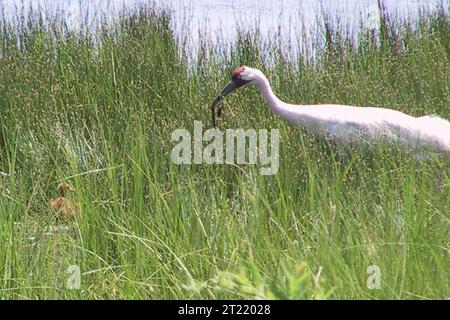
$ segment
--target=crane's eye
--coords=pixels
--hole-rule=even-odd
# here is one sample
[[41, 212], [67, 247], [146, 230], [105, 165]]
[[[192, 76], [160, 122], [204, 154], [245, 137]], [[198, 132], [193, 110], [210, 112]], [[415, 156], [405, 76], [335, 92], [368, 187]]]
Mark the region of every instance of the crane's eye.
[[245, 71], [245, 68], [244, 67], [240, 67], [238, 68], [233, 72], [232, 76], [232, 80], [234, 81], [241, 77], [243, 72]]

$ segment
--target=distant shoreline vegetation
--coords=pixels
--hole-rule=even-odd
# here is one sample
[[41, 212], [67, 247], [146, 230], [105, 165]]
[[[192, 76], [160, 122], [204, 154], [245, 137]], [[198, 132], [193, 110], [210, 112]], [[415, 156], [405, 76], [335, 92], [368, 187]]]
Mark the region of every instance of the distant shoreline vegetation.
[[[273, 61], [272, 51], [276, 49], [284, 58], [292, 62], [299, 58], [311, 61], [318, 61], [329, 46], [339, 46], [341, 50], [356, 49], [361, 41], [365, 45], [364, 40], [369, 40], [380, 46], [382, 41], [388, 36], [393, 38], [399, 37], [407, 31], [416, 32], [425, 25], [431, 23], [432, 17], [445, 19], [448, 15], [448, 0], [443, 0], [433, 8], [419, 8], [419, 17], [400, 17], [387, 10], [385, 3], [381, 0], [371, 5], [363, 13], [359, 12], [358, 22], [355, 26], [334, 16], [325, 9], [317, 13], [309, 26], [303, 20], [302, 27], [292, 31], [293, 35], [286, 35], [274, 33], [263, 34], [260, 29], [262, 24], [256, 16], [255, 21], [246, 26], [243, 22], [238, 22], [234, 29], [236, 38], [226, 39], [205, 29], [191, 29], [188, 21], [176, 21], [176, 25], [185, 25], [179, 30], [174, 30], [174, 12], [169, 6], [161, 4], [157, 5], [143, 2], [129, 7], [115, 8], [114, 12], [117, 16], [97, 15], [88, 11], [76, 18], [71, 17], [70, 23], [64, 19], [69, 19], [64, 13], [63, 9], [57, 9], [51, 12], [43, 7], [32, 7], [16, 6], [16, 16], [12, 19], [6, 17], [4, 12], [0, 14], [0, 23], [4, 30], [8, 29], [25, 30], [32, 27], [42, 32], [54, 33], [60, 36], [77, 36], [83, 38], [88, 38], [93, 42], [100, 41], [104, 34], [118, 34], [124, 21], [130, 21], [129, 17], [147, 15], [158, 15], [161, 19], [165, 20], [175, 39], [181, 55], [188, 60], [197, 63], [199, 53], [214, 51], [216, 57], [225, 57], [229, 60], [233, 49], [223, 45], [244, 42], [256, 46], [267, 62]], [[17, 43], [20, 47], [20, 36]]]

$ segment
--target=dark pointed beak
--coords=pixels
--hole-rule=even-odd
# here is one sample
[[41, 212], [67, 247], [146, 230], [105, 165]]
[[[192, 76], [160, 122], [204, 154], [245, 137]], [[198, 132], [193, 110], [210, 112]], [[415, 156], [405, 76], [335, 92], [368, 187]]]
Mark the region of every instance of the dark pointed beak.
[[[248, 81], [236, 80], [231, 80], [225, 87], [220, 94], [216, 97], [211, 106], [212, 116], [213, 127], [216, 127], [216, 123], [215, 119], [216, 115], [216, 105], [226, 96], [238, 88], [248, 83]], [[221, 106], [220, 105], [218, 109], [217, 107], [217, 116], [219, 117], [221, 116], [223, 107]]]
[[239, 87], [243, 85], [244, 84], [238, 85], [237, 81], [230, 81], [225, 87], [216, 99], [216, 100], [219, 99], [219, 101], [226, 96], [232, 92]]

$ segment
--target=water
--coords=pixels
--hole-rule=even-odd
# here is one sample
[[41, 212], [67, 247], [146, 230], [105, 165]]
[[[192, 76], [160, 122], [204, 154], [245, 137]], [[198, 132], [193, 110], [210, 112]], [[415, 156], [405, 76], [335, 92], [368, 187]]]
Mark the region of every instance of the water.
[[[193, 1], [171, 0], [167, 2], [174, 10], [175, 20], [179, 22], [186, 19], [186, 15], [192, 26], [191, 30], [206, 29], [214, 33], [218, 32], [227, 35], [235, 32], [237, 26], [253, 27], [257, 21], [260, 29], [263, 34], [277, 33], [288, 34], [293, 31], [304, 27], [308, 29], [313, 27], [322, 16], [322, 12], [328, 13], [335, 21], [339, 21], [353, 29], [361, 24], [368, 28], [377, 27], [379, 16], [379, 11], [377, 0], [331, 0], [327, 1], [307, 0], [247, 0], [243, 1], [223, 0], [199, 0]], [[416, 17], [421, 9], [429, 10], [437, 6], [442, 1], [428, 0], [384, 0], [388, 12], [394, 15], [409, 19]], [[361, 16], [364, 21], [359, 21]]]
[[[235, 37], [237, 29], [251, 29], [258, 28], [263, 39], [269, 37], [283, 39], [292, 50], [299, 47], [300, 35], [313, 34], [322, 26], [323, 20], [322, 12], [326, 12], [334, 21], [338, 21], [351, 33], [361, 28], [378, 28], [380, 14], [376, 0], [331, 0], [327, 1], [307, 0], [247, 0], [243, 1], [231, 0], [158, 0], [154, 1], [136, 0], [0, 0], [0, 9], [7, 20], [15, 21], [20, 11], [28, 12], [30, 8], [34, 9], [43, 8], [46, 16], [56, 16], [65, 21], [70, 29], [77, 30], [82, 25], [89, 25], [91, 30], [95, 30], [101, 17], [112, 23], [119, 12], [125, 9], [132, 9], [144, 3], [154, 3], [158, 6], [171, 9], [173, 17], [173, 27], [180, 41], [186, 42], [193, 51], [197, 48], [201, 37], [206, 36], [212, 39], [231, 40]], [[401, 18], [413, 20], [418, 14], [420, 10], [430, 10], [443, 1], [448, 8], [449, 0], [383, 0], [388, 12]], [[313, 50], [310, 46], [304, 50]]]

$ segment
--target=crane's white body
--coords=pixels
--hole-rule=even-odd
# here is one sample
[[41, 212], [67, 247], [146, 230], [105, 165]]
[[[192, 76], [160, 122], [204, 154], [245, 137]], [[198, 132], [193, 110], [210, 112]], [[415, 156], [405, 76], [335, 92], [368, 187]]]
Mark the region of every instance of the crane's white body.
[[243, 80], [258, 87], [262, 92], [265, 99], [271, 110], [289, 123], [311, 133], [324, 135], [338, 143], [356, 145], [364, 143], [372, 144], [377, 142], [395, 144], [405, 149], [413, 151], [421, 159], [425, 154], [432, 155], [450, 154], [450, 122], [436, 116], [414, 117], [395, 110], [372, 107], [360, 107], [328, 104], [318, 105], [296, 105], [285, 103], [275, 96], [267, 79], [261, 71], [244, 66], [239, 73]]

